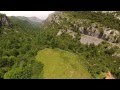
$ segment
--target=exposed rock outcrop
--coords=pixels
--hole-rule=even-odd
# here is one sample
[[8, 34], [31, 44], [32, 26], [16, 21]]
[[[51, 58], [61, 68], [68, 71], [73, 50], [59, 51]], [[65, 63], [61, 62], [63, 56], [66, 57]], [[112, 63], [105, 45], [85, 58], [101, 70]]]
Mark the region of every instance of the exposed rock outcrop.
[[60, 17], [62, 17], [62, 12], [56, 11], [56, 12], [49, 15], [46, 21], [48, 22], [52, 22], [59, 23], [60, 21]]
[[[70, 31], [72, 30], [72, 35], [73, 33], [74, 32], [79, 33], [95, 37], [101, 39], [105, 40], [112, 43], [120, 43], [120, 32], [118, 30], [109, 28], [110, 27], [105, 27], [105, 26], [99, 23], [91, 21], [91, 20], [86, 19], [76, 18], [70, 14], [63, 12], [54, 12], [56, 13], [52, 13], [47, 19], [47, 22], [54, 23], [52, 22], [56, 23], [62, 27], [60, 28], [62, 28], [65, 30], [62, 30], [62, 31], [66, 30], [68, 31], [70, 27], [71, 28]], [[61, 30], [59, 30], [58, 33], [58, 35], [62, 34], [62, 33]], [[70, 33], [67, 34], [71, 35]], [[73, 34], [72, 36], [74, 37]], [[64, 28], [65, 26], [65, 29]]]
[[64, 29], [60, 29], [58, 33], [57, 32], [57, 36], [59, 36], [64, 33], [69, 35], [73, 37], [71, 38], [76, 38], [77, 33], [76, 33], [69, 29], [65, 30]]
[[103, 39], [104, 40], [114, 43], [118, 43], [120, 39], [120, 34], [117, 30], [103, 27], [101, 28], [96, 28], [93, 26], [89, 26], [89, 28], [88, 26], [86, 30], [84, 27], [79, 27], [79, 29], [80, 33], [91, 36]]
[[12, 26], [12, 25], [10, 21], [6, 15], [2, 14], [0, 14], [0, 27], [3, 26]]

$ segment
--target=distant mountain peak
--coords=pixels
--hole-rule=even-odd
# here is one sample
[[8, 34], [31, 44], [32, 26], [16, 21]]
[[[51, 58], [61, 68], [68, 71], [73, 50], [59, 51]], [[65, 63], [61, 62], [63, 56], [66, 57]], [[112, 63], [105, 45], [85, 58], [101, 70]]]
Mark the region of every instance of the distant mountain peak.
[[34, 16], [33, 17], [29, 17], [21, 16], [17, 16], [17, 18], [21, 20], [25, 20], [31, 22], [35, 22], [40, 23], [44, 20], [42, 20]]
[[30, 17], [27, 18], [30, 20], [36, 22], [42, 22], [42, 20], [34, 16]]

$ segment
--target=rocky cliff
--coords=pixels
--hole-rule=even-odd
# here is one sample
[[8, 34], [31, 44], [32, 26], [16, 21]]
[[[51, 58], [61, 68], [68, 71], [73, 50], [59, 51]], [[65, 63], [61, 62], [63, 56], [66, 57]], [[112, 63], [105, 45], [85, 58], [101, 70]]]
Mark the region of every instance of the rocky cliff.
[[120, 34], [117, 30], [109, 28], [103, 27], [105, 26], [100, 27], [99, 24], [92, 24], [86, 28], [84, 27], [79, 27], [79, 29], [80, 33], [91, 36], [102, 39], [108, 41], [112, 43], [118, 43], [120, 39]]
[[3, 26], [11, 26], [12, 25], [8, 17], [4, 14], [0, 14], [0, 27]]
[[[120, 34], [119, 30], [117, 30], [113, 28], [108, 27], [100, 23], [99, 24], [99, 20], [96, 20], [96, 22], [94, 21], [93, 23], [92, 18], [90, 19], [84, 19], [80, 17], [79, 17], [79, 19], [77, 15], [72, 14], [72, 12], [66, 11], [68, 12], [63, 11], [61, 12], [56, 12], [50, 15], [49, 16], [46, 21], [46, 22], [51, 23], [55, 23], [57, 24], [59, 28], [58, 33], [57, 35], [61, 35], [62, 33], [66, 33], [70, 35], [74, 38], [75, 38], [75, 35], [80, 34], [88, 35], [94, 37], [105, 40], [111, 43], [120, 43]], [[82, 13], [80, 12], [78, 12], [78, 14], [79, 16], [79, 13]]]

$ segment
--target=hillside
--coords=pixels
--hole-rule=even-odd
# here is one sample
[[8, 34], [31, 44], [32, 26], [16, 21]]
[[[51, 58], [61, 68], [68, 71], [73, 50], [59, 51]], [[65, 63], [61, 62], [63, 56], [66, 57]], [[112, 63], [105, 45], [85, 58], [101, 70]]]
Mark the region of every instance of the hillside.
[[43, 20], [40, 19], [36, 17], [28, 17], [20, 16], [16, 16], [17, 18], [21, 20], [25, 20], [31, 23], [39, 24], [42, 23]]
[[[60, 32], [67, 33], [73, 37], [74, 37], [76, 33], [77, 34], [79, 33], [91, 36], [98, 38], [114, 43], [118, 43], [120, 42], [119, 21], [120, 20], [118, 20], [113, 16], [109, 14], [105, 14], [100, 12], [84, 12], [80, 11], [82, 12], [58, 12], [49, 17], [48, 18], [46, 21], [51, 23], [55, 23], [59, 26], [56, 26], [60, 28], [58, 33], [59, 33], [63, 34]], [[115, 23], [112, 22], [114, 21]]]
[[58, 48], [69, 51], [71, 51], [77, 54], [82, 54], [85, 59], [86, 64], [88, 67], [88, 69], [91, 73], [94, 78], [98, 78], [101, 73], [104, 73], [110, 71], [115, 77], [119, 78], [119, 66], [120, 60], [119, 62], [120, 56], [119, 57], [120, 49], [120, 37], [119, 20], [115, 18], [113, 13], [104, 12], [106, 13], [101, 12], [81, 11], [63, 11], [61, 12], [56, 12], [50, 15], [44, 23], [43, 27], [44, 31], [42, 32], [46, 35], [46, 39], [44, 39], [45, 43], [53, 48], [57, 47]]
[[14, 19], [16, 19], [21, 20], [27, 22], [29, 22], [31, 25], [38, 26], [36, 27], [40, 26], [43, 21], [43, 20], [38, 19], [40, 18], [35, 17], [31, 17], [19, 16], [13, 16], [9, 18]]

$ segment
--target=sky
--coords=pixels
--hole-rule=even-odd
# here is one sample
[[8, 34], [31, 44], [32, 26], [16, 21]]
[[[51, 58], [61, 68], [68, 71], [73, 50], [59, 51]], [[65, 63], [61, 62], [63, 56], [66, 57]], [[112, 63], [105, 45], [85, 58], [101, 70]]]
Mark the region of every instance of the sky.
[[35, 16], [41, 19], [46, 19], [47, 18], [49, 14], [53, 13], [55, 11], [0, 11], [0, 13], [6, 14], [8, 16], [23, 16], [30, 17]]

